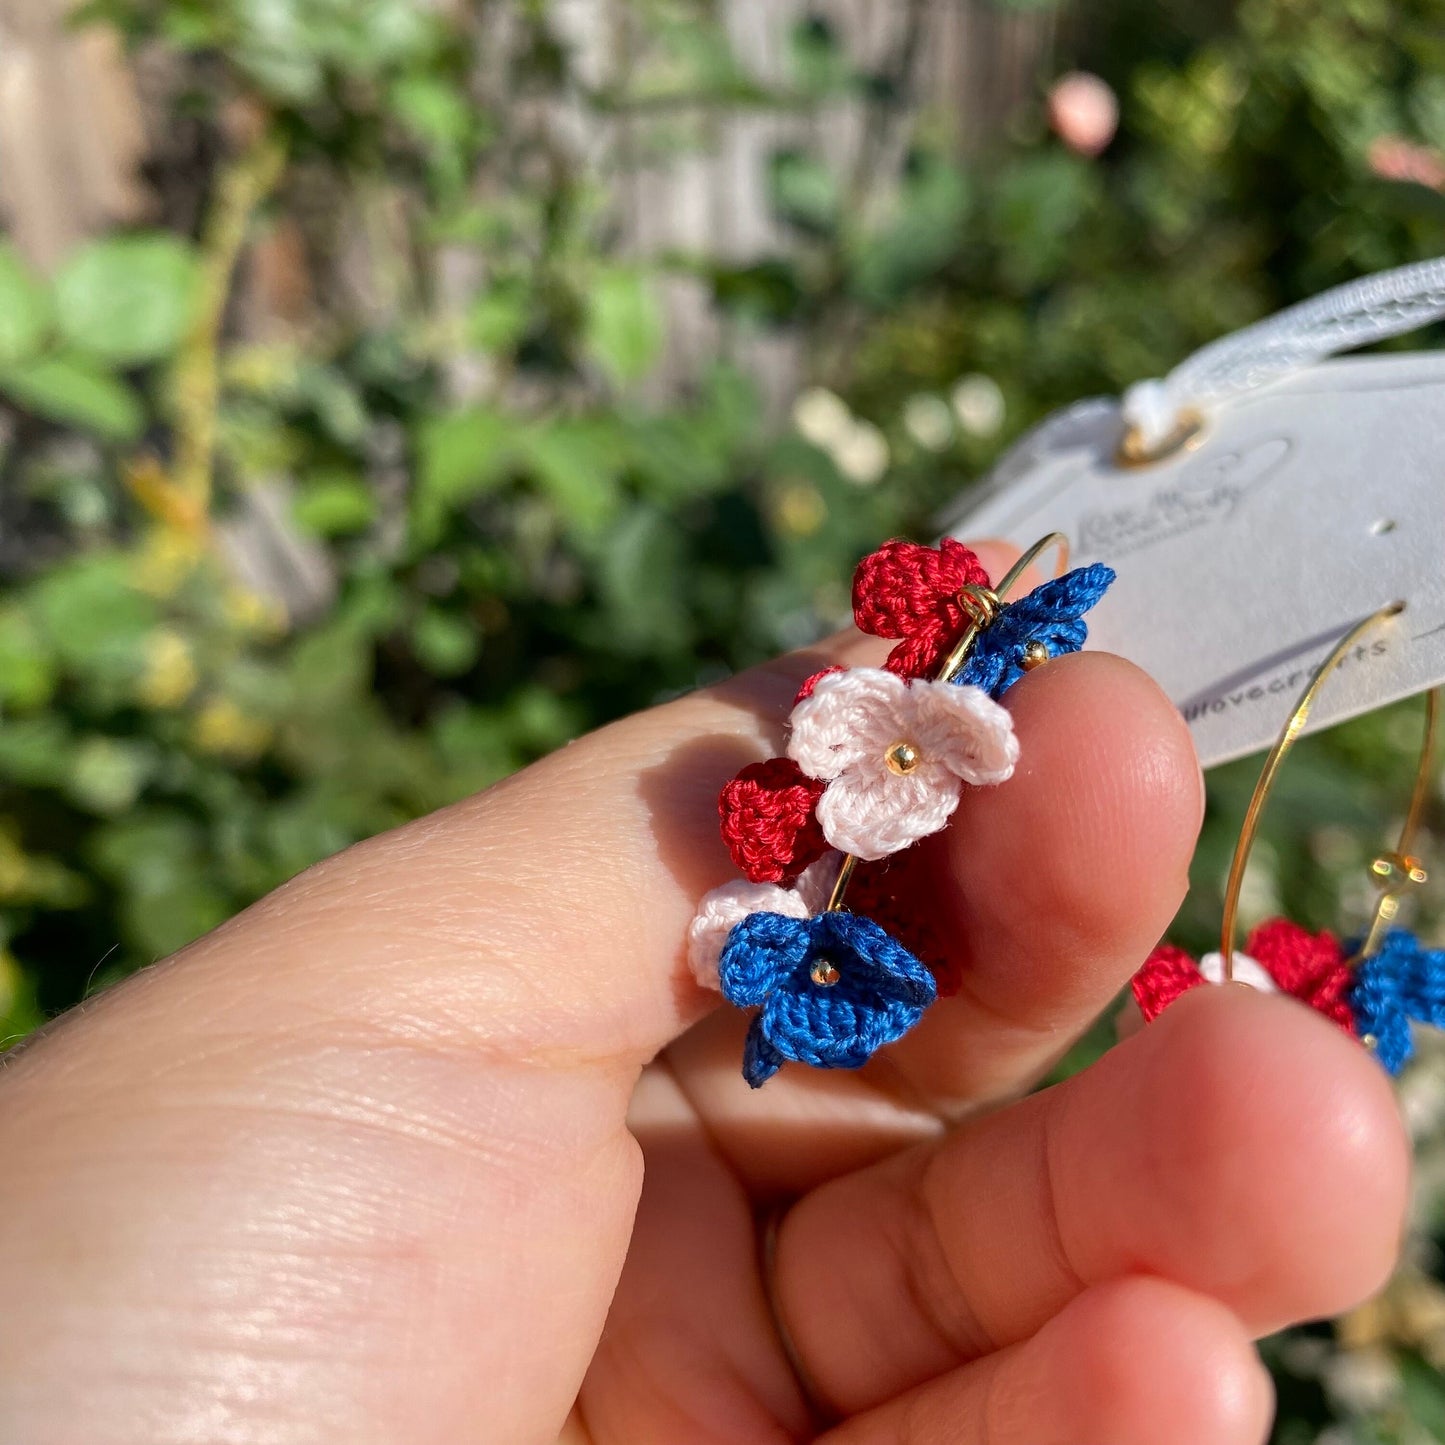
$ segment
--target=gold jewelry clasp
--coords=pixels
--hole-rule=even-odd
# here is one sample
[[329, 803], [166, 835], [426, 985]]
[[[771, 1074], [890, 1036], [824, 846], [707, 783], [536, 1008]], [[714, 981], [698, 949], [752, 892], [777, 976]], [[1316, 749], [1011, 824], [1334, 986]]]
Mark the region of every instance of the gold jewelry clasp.
[[1114, 458], [1115, 466], [1122, 469], [1136, 469], [1149, 466], [1169, 458], [1179, 451], [1197, 446], [1201, 442], [1204, 426], [1203, 416], [1192, 408], [1180, 413], [1174, 427], [1156, 444], [1147, 443], [1141, 431], [1132, 425], [1125, 428], [1116, 447]]

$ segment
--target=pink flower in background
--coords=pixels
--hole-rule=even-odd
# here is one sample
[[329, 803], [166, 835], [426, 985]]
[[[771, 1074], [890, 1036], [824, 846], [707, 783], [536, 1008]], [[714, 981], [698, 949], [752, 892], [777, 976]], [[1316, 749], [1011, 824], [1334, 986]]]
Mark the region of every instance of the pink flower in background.
[[1085, 72], [1070, 72], [1055, 82], [1048, 95], [1048, 111], [1051, 128], [1069, 148], [1082, 155], [1096, 156], [1106, 149], [1116, 134], [1119, 118], [1119, 103], [1111, 87], [1098, 76]]
[[1371, 143], [1368, 153], [1368, 163], [1372, 172], [1382, 179], [1413, 182], [1436, 189], [1445, 189], [1445, 160], [1434, 150], [1410, 141], [1398, 135], [1381, 135]]

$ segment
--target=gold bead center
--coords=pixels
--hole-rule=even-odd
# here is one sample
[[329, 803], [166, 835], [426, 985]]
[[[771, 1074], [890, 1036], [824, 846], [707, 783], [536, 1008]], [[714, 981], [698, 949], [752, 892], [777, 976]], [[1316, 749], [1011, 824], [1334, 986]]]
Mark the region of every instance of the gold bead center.
[[1025, 672], [1035, 670], [1050, 660], [1050, 654], [1045, 643], [1036, 639], [1028, 642], [1024, 648], [1022, 667]]
[[897, 741], [888, 748], [885, 754], [885, 761], [889, 770], [896, 775], [903, 776], [913, 772], [920, 764], [922, 760], [921, 752], [913, 743], [906, 741]]
[[838, 970], [831, 961], [825, 958], [819, 958], [812, 963], [810, 970], [810, 976], [813, 982], [821, 987], [832, 987], [838, 983], [841, 976]]

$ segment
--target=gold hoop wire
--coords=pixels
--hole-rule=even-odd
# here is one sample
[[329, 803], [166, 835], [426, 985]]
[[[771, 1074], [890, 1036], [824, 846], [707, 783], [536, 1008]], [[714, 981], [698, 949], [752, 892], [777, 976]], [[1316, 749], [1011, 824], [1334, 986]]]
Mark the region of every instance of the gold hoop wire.
[[[1057, 531], [1048, 534], [1027, 548], [1001, 580], [996, 589], [971, 584], [962, 589], [960, 600], [971, 618], [969, 623], [935, 674], [934, 681], [947, 682], [962, 668], [982, 631], [996, 619], [1007, 596], [1022, 576], [1038, 557], [1051, 547], [1057, 546], [1061, 555], [1057, 576], [1067, 569], [1070, 551], [1068, 537]], [[850, 854], [845, 854], [826, 907], [826, 912], [839, 911], [859, 859]]]
[[[1376, 625], [1402, 614], [1406, 604], [1394, 601], [1351, 627], [1317, 668], [1268, 755], [1249, 802], [1228, 875], [1221, 928], [1221, 948], [1224, 981], [1231, 981], [1239, 902], [1246, 869], [1264, 807], [1285, 758], [1301, 734], [1312, 709], [1327, 680], [1359, 638]], [[1387, 925], [1397, 916], [1401, 899], [1411, 886], [1426, 882], [1427, 872], [1411, 851], [1428, 796], [1432, 762], [1438, 732], [1440, 688], [1427, 692], [1425, 731], [1407, 813], [1394, 852], [1377, 856], [1371, 863], [1371, 876], [1381, 890], [1366, 937], [1351, 962], [1356, 963], [1373, 954]]]

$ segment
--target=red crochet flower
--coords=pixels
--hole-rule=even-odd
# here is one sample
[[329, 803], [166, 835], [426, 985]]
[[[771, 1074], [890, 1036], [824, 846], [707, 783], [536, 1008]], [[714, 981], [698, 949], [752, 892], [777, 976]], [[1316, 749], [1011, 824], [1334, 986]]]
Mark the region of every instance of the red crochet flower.
[[[892, 540], [862, 560], [854, 577], [853, 600], [856, 625], [875, 636], [901, 639], [885, 666], [902, 677], [931, 676], [971, 620], [958, 598], [963, 586], [989, 584], [988, 576], [972, 550], [948, 538], [937, 549], [902, 540]], [[744, 768], [722, 791], [719, 803], [722, 836], [738, 869], [752, 882], [790, 883], [828, 848], [814, 812], [825, 785], [803, 774], [792, 760], [777, 758]], [[794, 704], [808, 698], [821, 678], [840, 669], [832, 666], [805, 680]]]
[[[1315, 935], [1289, 920], [1276, 918], [1261, 925], [1247, 937], [1244, 952], [1264, 969], [1280, 990], [1317, 1010], [1351, 1034], [1355, 1032], [1354, 1018], [1346, 997], [1353, 979], [1340, 942], [1325, 930]], [[1192, 955], [1167, 943], [1154, 951], [1132, 981], [1133, 994], [1146, 1021], [1151, 1021], [1180, 995], [1208, 982]]]
[[1206, 983], [1194, 958], [1181, 948], [1168, 944], [1160, 944], [1149, 956], [1132, 981], [1132, 991], [1145, 1021], [1152, 1022], [1171, 1003], [1190, 990]]
[[814, 813], [825, 784], [805, 776], [794, 761], [784, 758], [775, 758], [746, 766], [722, 790], [719, 800], [721, 833], [736, 866], [750, 882], [792, 883], [800, 872], [829, 849]]
[[895, 867], [896, 859], [886, 858], [858, 865], [851, 880], [845, 905], [849, 910], [871, 918], [902, 944], [934, 974], [940, 996], [951, 996], [957, 992], [961, 982], [957, 965], [924, 901], [919, 897], [917, 889], [908, 887], [906, 869]]
[[1306, 1003], [1333, 1020], [1348, 1032], [1354, 1033], [1354, 1018], [1346, 997], [1354, 979], [1340, 942], [1326, 930], [1314, 934], [1289, 920], [1281, 918], [1266, 922], [1253, 931], [1246, 942], [1246, 951], [1267, 969], [1281, 990]]
[[958, 595], [968, 585], [989, 586], [989, 576], [974, 553], [954, 539], [944, 539], [937, 549], [902, 540], [892, 540], [863, 559], [856, 571], [852, 590], [855, 624], [864, 632], [884, 638], [902, 639], [884, 666], [902, 677], [931, 676], [971, 620]]
[[846, 670], [840, 665], [831, 665], [812, 674], [803, 682], [794, 698], [794, 706], [812, 696], [817, 684], [825, 677]]

